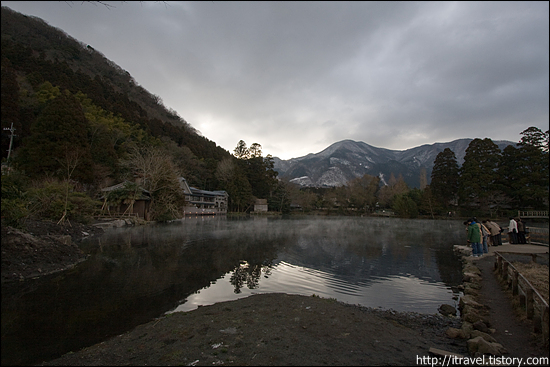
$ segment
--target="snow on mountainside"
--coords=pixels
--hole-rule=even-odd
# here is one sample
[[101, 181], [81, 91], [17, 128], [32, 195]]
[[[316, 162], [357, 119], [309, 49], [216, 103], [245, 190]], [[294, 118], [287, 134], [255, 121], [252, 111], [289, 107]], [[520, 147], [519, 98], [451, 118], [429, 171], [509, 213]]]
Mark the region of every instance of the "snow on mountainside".
[[[292, 182], [305, 186], [325, 187], [345, 185], [350, 180], [368, 174], [373, 176], [384, 177], [386, 181], [393, 174], [396, 178], [401, 174], [409, 187], [419, 187], [422, 168], [426, 170], [426, 177], [429, 183], [434, 161], [437, 155], [447, 147], [455, 153], [459, 166], [463, 163], [466, 149], [473, 139], [460, 139], [446, 143], [436, 143], [429, 145], [424, 145], [402, 151], [392, 150], [374, 147], [365, 143], [351, 140], [344, 140], [333, 144], [317, 154], [311, 153], [305, 156], [284, 161], [274, 156], [274, 167], [281, 177], [287, 178]], [[515, 145], [516, 143], [508, 141], [494, 141], [502, 151], [508, 145]]]

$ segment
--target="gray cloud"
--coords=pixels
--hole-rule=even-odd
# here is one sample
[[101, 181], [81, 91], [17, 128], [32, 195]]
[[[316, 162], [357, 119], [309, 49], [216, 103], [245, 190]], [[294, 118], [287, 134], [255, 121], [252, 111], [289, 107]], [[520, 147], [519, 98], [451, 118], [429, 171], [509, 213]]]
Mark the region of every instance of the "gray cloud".
[[242, 2], [172, 2], [112, 3], [115, 8], [85, 3], [44, 2], [1, 2], [6, 6], [25, 14], [37, 16], [81, 41], [90, 44], [133, 75], [136, 81], [155, 94], [207, 137], [231, 152], [240, 139], [263, 145], [263, 152], [286, 159], [320, 151], [332, 143], [344, 139], [360, 140], [375, 146], [400, 150], [423, 144], [476, 137], [519, 141], [521, 131], [532, 125], [547, 131], [549, 118], [549, 11], [547, 2]]

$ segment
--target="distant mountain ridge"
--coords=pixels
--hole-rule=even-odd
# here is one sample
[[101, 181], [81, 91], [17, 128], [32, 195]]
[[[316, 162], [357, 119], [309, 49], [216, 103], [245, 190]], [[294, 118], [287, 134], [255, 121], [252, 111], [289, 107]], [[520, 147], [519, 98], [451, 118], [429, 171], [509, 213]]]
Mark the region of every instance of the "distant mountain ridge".
[[[274, 157], [274, 169], [278, 172], [280, 177], [288, 178], [292, 182], [305, 186], [320, 187], [331, 187], [344, 185], [349, 181], [365, 174], [380, 177], [383, 183], [393, 174], [396, 178], [401, 174], [409, 187], [419, 187], [422, 168], [426, 168], [426, 177], [429, 184], [435, 157], [447, 147], [455, 153], [459, 166], [463, 163], [466, 149], [473, 139], [466, 138], [444, 143], [427, 144], [401, 151], [375, 147], [360, 141], [345, 140], [334, 143], [319, 153], [311, 153], [302, 157], [284, 160]], [[502, 151], [508, 145], [516, 146], [516, 142], [506, 141], [494, 141]]]

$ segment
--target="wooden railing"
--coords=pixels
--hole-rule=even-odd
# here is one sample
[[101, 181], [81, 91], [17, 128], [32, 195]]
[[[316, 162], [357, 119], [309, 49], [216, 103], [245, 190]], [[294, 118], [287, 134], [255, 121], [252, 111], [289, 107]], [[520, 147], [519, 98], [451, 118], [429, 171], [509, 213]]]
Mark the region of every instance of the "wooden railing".
[[528, 243], [539, 244], [545, 245], [548, 246], [549, 244], [549, 228], [528, 227]]
[[96, 219], [113, 219], [129, 217], [139, 217], [139, 214], [137, 213], [110, 213], [112, 214], [106, 213], [102, 213], [104, 214], [100, 214], [94, 215], [95, 220]]
[[[526, 239], [528, 244], [534, 244], [548, 246], [549, 244], [549, 228], [531, 227], [527, 227], [527, 232], [525, 233]], [[502, 227], [503, 231], [502, 235], [504, 240], [510, 240], [508, 233], [508, 227]]]
[[[503, 280], [507, 283], [508, 288], [512, 288], [512, 296], [519, 297], [520, 305], [525, 307], [526, 315], [528, 319], [533, 320], [534, 333], [542, 333], [542, 340], [547, 347], [549, 335], [549, 307], [547, 302], [522, 274], [507, 260], [497, 251], [495, 254], [495, 269]], [[532, 256], [532, 254], [523, 254], [525, 255]]]
[[523, 218], [549, 218], [548, 211], [518, 211], [518, 217]]

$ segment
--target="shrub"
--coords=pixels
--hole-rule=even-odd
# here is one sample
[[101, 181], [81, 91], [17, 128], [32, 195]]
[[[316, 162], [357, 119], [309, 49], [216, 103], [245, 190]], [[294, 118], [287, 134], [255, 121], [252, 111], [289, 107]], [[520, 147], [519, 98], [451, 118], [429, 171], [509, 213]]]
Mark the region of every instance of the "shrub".
[[9, 175], [2, 175], [1, 182], [2, 187], [1, 194], [1, 212], [2, 224], [18, 228], [22, 228], [22, 223], [29, 213], [28, 208], [28, 202], [26, 198], [25, 192], [27, 184], [25, 177], [17, 174], [16, 172]]

